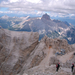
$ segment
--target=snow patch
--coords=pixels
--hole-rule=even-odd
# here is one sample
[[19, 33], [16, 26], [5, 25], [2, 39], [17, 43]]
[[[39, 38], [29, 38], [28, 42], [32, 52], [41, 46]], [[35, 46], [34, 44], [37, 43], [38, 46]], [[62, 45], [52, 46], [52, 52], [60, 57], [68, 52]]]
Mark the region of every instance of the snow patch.
[[45, 34], [46, 32], [44, 28], [43, 30], [39, 30], [39, 34]]
[[72, 38], [70, 37], [68, 39], [70, 42]]

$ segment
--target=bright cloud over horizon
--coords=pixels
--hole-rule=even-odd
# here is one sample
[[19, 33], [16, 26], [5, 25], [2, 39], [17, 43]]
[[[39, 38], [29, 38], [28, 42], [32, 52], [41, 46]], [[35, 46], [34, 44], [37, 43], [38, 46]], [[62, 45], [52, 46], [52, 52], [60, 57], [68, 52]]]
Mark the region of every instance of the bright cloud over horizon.
[[75, 16], [75, 0], [70, 1], [72, 0], [0, 0], [0, 13], [19, 13], [28, 14], [41, 15], [46, 12], [50, 15], [53, 16], [57, 16], [64, 17], [71, 16], [69, 17], [74, 16]]

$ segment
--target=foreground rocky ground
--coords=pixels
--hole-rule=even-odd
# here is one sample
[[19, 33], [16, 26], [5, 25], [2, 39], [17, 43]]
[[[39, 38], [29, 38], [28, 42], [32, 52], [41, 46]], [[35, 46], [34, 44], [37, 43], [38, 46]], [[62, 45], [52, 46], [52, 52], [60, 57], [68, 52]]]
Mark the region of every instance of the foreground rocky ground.
[[[0, 29], [0, 75], [75, 75], [71, 73], [71, 68], [70, 68], [72, 63], [75, 63], [75, 54], [74, 56], [75, 50], [75, 45], [69, 45], [65, 39], [59, 40], [61, 39], [51, 39], [46, 36], [39, 42], [38, 43], [39, 35], [37, 32], [17, 32], [11, 31], [4, 29]], [[56, 73], [55, 63], [56, 65], [59, 61], [61, 65], [61, 69], [57, 72]], [[65, 50], [65, 54], [63, 55], [59, 54], [61, 55], [56, 55], [57, 52], [61, 53], [61, 49], [64, 49]]]
[[26, 72], [22, 75], [72, 75], [71, 69], [69, 68], [63, 68], [61, 67], [57, 73], [56, 70], [55, 65], [50, 65], [52, 66], [46, 67], [44, 69], [39, 67], [35, 67], [31, 69], [29, 69], [28, 71], [24, 71]]

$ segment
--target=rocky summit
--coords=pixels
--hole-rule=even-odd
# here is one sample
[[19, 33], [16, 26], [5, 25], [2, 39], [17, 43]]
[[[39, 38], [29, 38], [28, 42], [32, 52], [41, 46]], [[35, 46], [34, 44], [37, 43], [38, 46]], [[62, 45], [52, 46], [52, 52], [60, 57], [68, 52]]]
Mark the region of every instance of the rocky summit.
[[[39, 34], [36, 32], [19, 32], [11, 31], [4, 29], [0, 29], [0, 75], [64, 75], [62, 74], [67, 75], [75, 75], [75, 70], [72, 74], [71, 69], [71, 67], [70, 69], [72, 63], [74, 63], [75, 65], [75, 54], [74, 56], [75, 51], [75, 47], [74, 43], [73, 45], [69, 45], [67, 41], [64, 39], [60, 40], [62, 39], [52, 39], [46, 36], [43, 36], [45, 37], [40, 40], [42, 41], [38, 41], [39, 39]], [[59, 61], [60, 62], [60, 66], [61, 66], [58, 72], [56, 72], [56, 65]]]
[[50, 17], [47, 13], [43, 15], [41, 19], [41, 20], [45, 19], [46, 20], [50, 20]]

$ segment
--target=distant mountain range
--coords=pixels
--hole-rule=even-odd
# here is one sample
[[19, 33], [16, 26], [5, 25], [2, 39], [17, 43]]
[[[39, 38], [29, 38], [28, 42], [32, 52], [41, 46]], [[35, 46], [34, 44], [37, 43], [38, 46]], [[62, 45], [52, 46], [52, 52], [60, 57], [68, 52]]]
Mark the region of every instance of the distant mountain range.
[[52, 20], [48, 14], [44, 14], [40, 19], [40, 17], [32, 18], [28, 16], [26, 17], [19, 17], [21, 18], [17, 17], [12, 17], [4, 16], [0, 18], [0, 26], [2, 26], [4, 28], [8, 28], [9, 30], [20, 31], [36, 32], [38, 32], [40, 35], [39, 40], [45, 36], [46, 35], [51, 38], [55, 38], [66, 39], [67, 40], [69, 44], [74, 44], [75, 42], [75, 37], [74, 39], [75, 33], [75, 27], [67, 22], [65, 22], [67, 21], [63, 22], [59, 20]]

